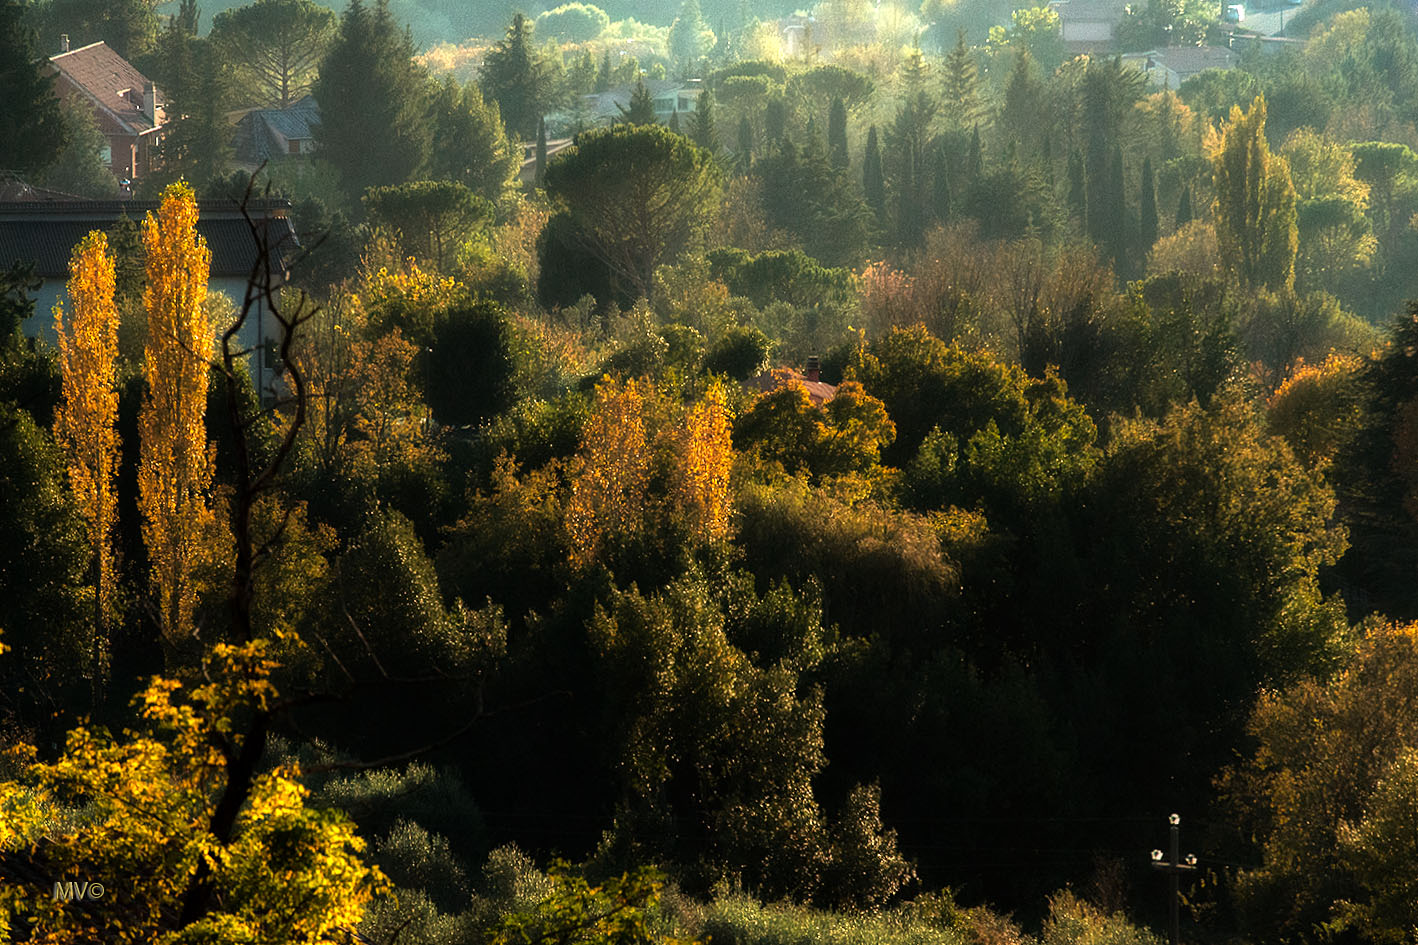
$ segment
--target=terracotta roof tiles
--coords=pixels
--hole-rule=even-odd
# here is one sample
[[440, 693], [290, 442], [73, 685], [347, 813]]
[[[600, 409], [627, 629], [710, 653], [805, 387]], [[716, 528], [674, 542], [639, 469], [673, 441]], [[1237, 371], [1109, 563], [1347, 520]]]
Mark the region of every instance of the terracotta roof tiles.
[[50, 61], [64, 78], [80, 90], [98, 106], [102, 114], [101, 126], [113, 122], [126, 134], [140, 135], [153, 131], [164, 122], [163, 109], [159, 105], [155, 123], [144, 111], [144, 90], [151, 83], [144, 75], [101, 41], [51, 57]]

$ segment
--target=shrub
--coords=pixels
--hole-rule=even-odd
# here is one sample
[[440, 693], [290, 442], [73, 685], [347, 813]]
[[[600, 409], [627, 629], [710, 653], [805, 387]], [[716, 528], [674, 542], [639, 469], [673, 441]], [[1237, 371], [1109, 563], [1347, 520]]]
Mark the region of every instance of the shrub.
[[1049, 913], [1040, 935], [1040, 945], [1161, 945], [1162, 938], [1149, 930], [1132, 925], [1122, 914], [1109, 914], [1079, 898], [1065, 889], [1049, 898]]
[[958, 931], [935, 928], [923, 921], [897, 913], [870, 915], [851, 915], [810, 909], [785, 904], [766, 906], [744, 896], [730, 896], [711, 903], [704, 912], [702, 931], [715, 945], [965, 945], [967, 938]]

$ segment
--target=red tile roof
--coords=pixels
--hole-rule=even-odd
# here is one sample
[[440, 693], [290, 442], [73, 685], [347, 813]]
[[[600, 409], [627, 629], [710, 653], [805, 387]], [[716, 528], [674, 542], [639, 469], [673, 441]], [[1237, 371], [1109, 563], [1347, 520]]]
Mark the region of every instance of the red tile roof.
[[121, 132], [137, 136], [153, 131], [166, 120], [162, 106], [157, 107], [156, 123], [143, 110], [144, 90], [151, 82], [128, 62], [101, 41], [53, 57], [49, 60], [63, 77], [79, 90], [98, 107], [101, 117], [100, 125], [114, 123]]
[[836, 386], [824, 382], [807, 380], [804, 374], [789, 368], [781, 368], [763, 372], [748, 380], [746, 386], [763, 394], [769, 393], [794, 383], [799, 384], [807, 390], [810, 401], [814, 406], [820, 406], [834, 397], [836, 392]]

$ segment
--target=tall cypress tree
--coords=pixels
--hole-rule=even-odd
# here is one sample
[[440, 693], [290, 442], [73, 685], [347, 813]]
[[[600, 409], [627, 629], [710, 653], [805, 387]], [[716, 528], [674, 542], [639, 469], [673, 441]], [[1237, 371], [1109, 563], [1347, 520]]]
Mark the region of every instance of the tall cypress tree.
[[486, 95], [497, 102], [511, 137], [520, 143], [534, 136], [539, 117], [547, 111], [551, 92], [551, 77], [547, 66], [537, 54], [532, 41], [533, 26], [522, 13], [516, 13], [503, 38], [487, 52], [482, 71], [481, 83]]
[[395, 185], [408, 181], [424, 165], [430, 146], [426, 96], [428, 85], [425, 71], [413, 61], [415, 50], [410, 34], [397, 28], [388, 8], [388, 0], [378, 0], [370, 10], [359, 0], [352, 0], [340, 23], [339, 33], [327, 53], [313, 91], [321, 109], [321, 122], [314, 131], [323, 158], [338, 170], [345, 193], [356, 200], [371, 186]]
[[1141, 176], [1139, 247], [1143, 255], [1151, 250], [1158, 237], [1159, 231], [1159, 223], [1152, 167], [1150, 157], [1144, 157]]
[[0, 89], [4, 90], [5, 106], [0, 112], [0, 167], [27, 174], [42, 170], [57, 158], [65, 145], [65, 126], [46, 58], [39, 54], [37, 35], [29, 19], [30, 5], [9, 1], [0, 3]]
[[968, 171], [972, 182], [979, 179], [983, 172], [983, 158], [981, 138], [978, 123], [973, 129], [968, 158]]
[[920, 204], [918, 196], [917, 171], [913, 153], [908, 149], [901, 154], [902, 165], [899, 179], [897, 181], [897, 239], [902, 246], [916, 246], [921, 239], [920, 214]]
[[943, 223], [950, 219], [952, 198], [949, 176], [949, 167], [945, 148], [939, 144], [931, 150], [932, 164], [931, 172], [932, 178], [932, 211], [936, 222]]
[[598, 72], [596, 76], [594, 88], [595, 92], [599, 93], [607, 91], [610, 87], [612, 80], [612, 65], [608, 47], [604, 53]]
[[885, 188], [883, 168], [876, 126], [872, 125], [869, 129], [863, 166], [863, 184], [866, 201], [881, 221], [885, 215]]
[[689, 136], [699, 146], [714, 153], [718, 153], [718, 142], [715, 111], [715, 102], [712, 90], [706, 87], [698, 98], [690, 123]]
[[847, 119], [845, 101], [839, 96], [832, 99], [828, 122], [828, 144], [829, 158], [834, 166], [843, 169], [849, 168], [849, 160], [846, 123]]
[[168, 180], [182, 178], [202, 185], [225, 175], [231, 150], [230, 125], [226, 117], [231, 99], [232, 85], [230, 73], [207, 39], [201, 39], [186, 33], [175, 18], [158, 42], [164, 70], [154, 77], [166, 95], [169, 121], [165, 128], [161, 149], [163, 164], [159, 177]]
[[1190, 185], [1184, 185], [1179, 200], [1174, 222], [1175, 226], [1179, 229], [1193, 220], [1192, 202]]
[[1067, 202], [1071, 212], [1081, 220], [1086, 217], [1086, 189], [1084, 167], [1082, 157], [1077, 149], [1072, 149], [1069, 154], [1067, 171], [1068, 181]]
[[535, 183], [540, 187], [544, 178], [547, 160], [547, 145], [545, 119], [540, 117], [538, 123], [535, 157]]
[[774, 96], [767, 101], [764, 111], [764, 125], [765, 135], [770, 145], [775, 146], [780, 146], [787, 134], [787, 110], [785, 100], [780, 96]]
[[1115, 145], [1110, 163], [1106, 201], [1108, 220], [1106, 224], [1106, 242], [1115, 266], [1120, 271], [1125, 271], [1128, 265], [1129, 231], [1124, 185], [1124, 171], [1121, 147]]
[[738, 159], [741, 170], [747, 171], [752, 164], [753, 154], [753, 133], [752, 126], [746, 114], [741, 116], [738, 128], [737, 140], [738, 148]]

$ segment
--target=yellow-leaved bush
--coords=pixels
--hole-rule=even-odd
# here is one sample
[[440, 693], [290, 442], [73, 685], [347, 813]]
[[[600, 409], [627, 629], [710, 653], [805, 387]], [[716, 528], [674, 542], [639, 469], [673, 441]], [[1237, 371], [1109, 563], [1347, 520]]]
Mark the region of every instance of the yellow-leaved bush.
[[[389, 888], [383, 874], [359, 859], [365, 845], [344, 813], [308, 807], [296, 767], [283, 766], [258, 774], [238, 817], [231, 841], [225, 845], [208, 829], [227, 784], [223, 750], [240, 751], [240, 719], [252, 712], [267, 711], [275, 695], [267, 640], [240, 645], [218, 644], [205, 663], [207, 683], [186, 693], [178, 681], [156, 677], [135, 702], [145, 728], [116, 738], [100, 728], [82, 727], [70, 732], [64, 752], [53, 762], [39, 761], [33, 746], [21, 745], [10, 752], [23, 772], [15, 781], [0, 782], [0, 848], [24, 861], [29, 882], [0, 882], [0, 942], [9, 941], [4, 929], [27, 929], [25, 942], [61, 945], [97, 943], [147, 945], [270, 943], [309, 945], [347, 942], [371, 897]], [[178, 928], [184, 900], [204, 860], [210, 868], [214, 907], [184, 928]], [[54, 895], [53, 883], [101, 883], [101, 897], [75, 902]]]
[[728, 535], [731, 512], [730, 477], [734, 460], [730, 421], [723, 385], [715, 381], [702, 399], [689, 408], [686, 419], [677, 436], [673, 486], [671, 494], [674, 505], [686, 514], [693, 533], [710, 540], [722, 539]]
[[731, 438], [732, 422], [723, 385], [713, 383], [700, 400], [686, 407], [677, 404], [647, 378], [624, 380], [607, 377], [597, 384], [594, 401], [582, 435], [580, 451], [569, 467], [570, 493], [564, 513], [571, 563], [579, 569], [602, 557], [608, 543], [665, 529], [698, 542], [713, 542], [727, 537], [732, 514], [731, 477], [735, 455]]
[[626, 535], [639, 531], [643, 525], [645, 496], [649, 479], [651, 454], [644, 417], [645, 399], [641, 382], [606, 379], [596, 386], [594, 406], [582, 438], [579, 466], [573, 478], [565, 519], [570, 541], [572, 563], [579, 567], [591, 562], [608, 533]]

